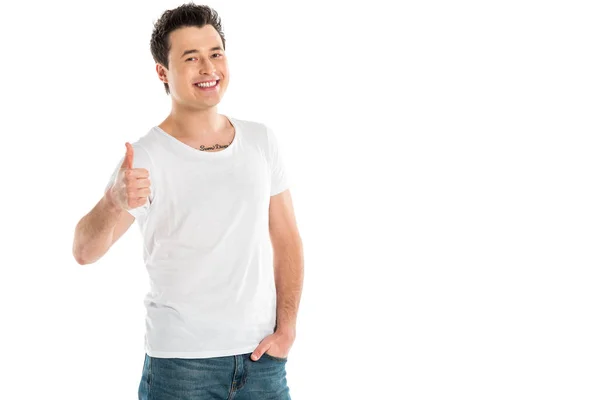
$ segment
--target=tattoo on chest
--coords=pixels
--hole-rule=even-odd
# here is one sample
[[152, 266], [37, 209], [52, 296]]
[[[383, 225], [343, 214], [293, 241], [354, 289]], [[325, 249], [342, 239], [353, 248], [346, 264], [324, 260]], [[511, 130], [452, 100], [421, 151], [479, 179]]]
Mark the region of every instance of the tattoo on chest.
[[222, 148], [223, 149], [228, 147], [230, 145], [222, 145], [216, 144], [212, 147], [206, 147], [203, 145], [201, 145], [198, 150], [205, 151]]

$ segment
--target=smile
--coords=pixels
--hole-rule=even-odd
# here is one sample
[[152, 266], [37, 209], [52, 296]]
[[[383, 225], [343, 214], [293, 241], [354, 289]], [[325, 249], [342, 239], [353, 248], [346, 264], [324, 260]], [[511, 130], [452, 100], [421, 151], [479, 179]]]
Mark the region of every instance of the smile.
[[217, 87], [219, 83], [219, 80], [213, 80], [215, 81], [200, 82], [193, 84], [197, 87], [201, 89], [213, 89]]

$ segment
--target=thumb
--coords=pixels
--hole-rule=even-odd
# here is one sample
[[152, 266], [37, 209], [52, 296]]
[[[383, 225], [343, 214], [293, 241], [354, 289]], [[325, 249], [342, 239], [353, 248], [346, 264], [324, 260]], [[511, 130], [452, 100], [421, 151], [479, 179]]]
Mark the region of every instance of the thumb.
[[269, 346], [267, 343], [260, 343], [258, 347], [253, 351], [251, 355], [251, 360], [256, 361], [261, 358], [264, 353], [268, 350]]
[[128, 141], [126, 144], [126, 154], [123, 161], [121, 168], [129, 169], [133, 169], [134, 151], [133, 147], [132, 146]]

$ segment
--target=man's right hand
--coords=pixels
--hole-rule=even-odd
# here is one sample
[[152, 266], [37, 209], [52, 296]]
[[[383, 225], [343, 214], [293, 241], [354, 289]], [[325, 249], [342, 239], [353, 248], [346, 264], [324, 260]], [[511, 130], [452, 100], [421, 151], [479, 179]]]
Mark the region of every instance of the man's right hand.
[[127, 210], [136, 208], [145, 204], [150, 194], [150, 182], [148, 170], [143, 168], [133, 168], [134, 150], [131, 144], [126, 142], [126, 155], [113, 185], [109, 190], [109, 198], [113, 204], [122, 210]]

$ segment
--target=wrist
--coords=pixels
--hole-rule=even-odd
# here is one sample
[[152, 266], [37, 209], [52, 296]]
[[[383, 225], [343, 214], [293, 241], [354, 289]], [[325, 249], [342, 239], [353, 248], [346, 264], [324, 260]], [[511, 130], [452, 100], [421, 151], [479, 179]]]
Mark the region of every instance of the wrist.
[[283, 324], [285, 325], [277, 325], [275, 331], [278, 334], [286, 337], [292, 339], [294, 339], [296, 335], [296, 329], [295, 325], [287, 324]]
[[121, 208], [114, 200], [112, 192], [112, 188], [111, 188], [106, 191], [106, 192], [103, 199], [106, 207], [109, 212], [114, 213], [119, 213], [123, 210]]

